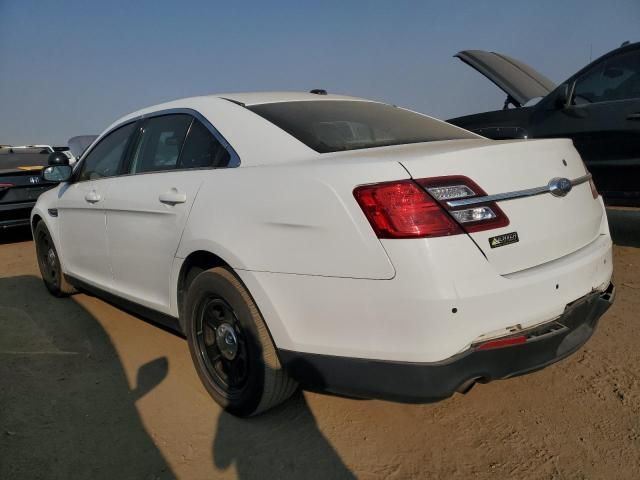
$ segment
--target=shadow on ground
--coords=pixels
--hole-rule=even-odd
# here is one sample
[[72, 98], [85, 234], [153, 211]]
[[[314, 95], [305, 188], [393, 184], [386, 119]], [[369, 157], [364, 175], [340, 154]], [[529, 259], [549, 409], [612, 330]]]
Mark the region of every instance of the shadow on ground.
[[240, 480], [279, 479], [330, 479], [334, 480], [355, 478], [320, 431], [303, 395], [297, 392], [288, 402], [277, 408], [259, 416], [247, 419], [240, 419], [225, 413], [220, 414], [213, 447], [214, 465], [219, 469], [225, 470], [234, 465]]
[[[136, 408], [136, 402], [164, 380], [168, 372], [168, 358], [161, 356], [139, 368], [134, 388], [130, 388], [121, 361], [107, 333], [96, 319], [72, 298], [55, 299], [45, 289], [40, 278], [35, 276], [0, 277], [0, 479], [46, 478], [51, 479], [131, 479], [152, 480], [177, 478], [146, 430]], [[223, 470], [228, 476], [234, 468], [239, 479], [350, 479], [354, 477], [319, 429], [303, 395], [298, 392], [289, 402], [260, 416], [248, 419], [239, 419], [225, 413], [219, 415], [213, 446], [214, 469]], [[215, 411], [215, 405], [211, 399], [210, 409]]]
[[55, 299], [48, 294], [39, 278], [32, 276], [0, 278], [0, 416], [0, 478], [97, 479], [165, 479], [176, 478], [143, 426], [134, 403], [163, 380], [168, 370], [167, 360], [163, 356], [139, 368], [136, 388], [130, 389], [117, 353], [108, 336], [96, 319], [72, 299]]
[[636, 209], [625, 209], [607, 208], [607, 214], [611, 233], [613, 241], [616, 245], [623, 246], [640, 247], [640, 208]]

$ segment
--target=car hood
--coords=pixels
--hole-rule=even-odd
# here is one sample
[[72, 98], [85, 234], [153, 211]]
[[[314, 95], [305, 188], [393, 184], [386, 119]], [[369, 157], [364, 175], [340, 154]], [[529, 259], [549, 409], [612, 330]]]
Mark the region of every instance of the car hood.
[[84, 152], [98, 137], [98, 135], [81, 135], [70, 138], [67, 143], [68, 143], [69, 149], [73, 156], [78, 160]]
[[455, 56], [488, 78], [521, 106], [533, 98], [545, 96], [555, 89], [556, 85], [546, 77], [527, 65], [506, 55], [478, 50], [466, 50], [457, 53]]

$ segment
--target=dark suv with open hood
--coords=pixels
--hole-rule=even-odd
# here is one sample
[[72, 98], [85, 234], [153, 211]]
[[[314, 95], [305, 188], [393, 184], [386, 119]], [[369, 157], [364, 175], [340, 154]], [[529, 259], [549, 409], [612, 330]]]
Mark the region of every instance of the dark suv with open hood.
[[559, 86], [530, 67], [508, 56], [492, 52], [473, 50], [459, 52], [456, 56], [488, 78], [507, 94], [503, 109], [450, 119], [449, 122], [493, 139], [566, 137], [571, 138], [593, 176], [596, 185], [608, 204], [640, 206], [640, 43], [624, 45], [599, 58], [579, 71]]

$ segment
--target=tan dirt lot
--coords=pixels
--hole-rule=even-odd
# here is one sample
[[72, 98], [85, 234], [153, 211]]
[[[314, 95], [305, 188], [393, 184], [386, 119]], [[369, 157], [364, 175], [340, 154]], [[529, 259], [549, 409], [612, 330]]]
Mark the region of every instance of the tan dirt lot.
[[640, 469], [640, 210], [610, 210], [609, 215], [616, 244], [614, 280], [618, 288], [618, 299], [587, 346], [567, 360], [531, 375], [475, 387], [471, 392], [437, 404], [407, 405], [375, 401], [360, 401], [308, 393], [298, 394], [284, 406], [255, 419], [239, 420], [221, 412], [202, 387], [193, 369], [185, 340], [91, 296], [80, 294], [65, 300], [51, 298], [40, 281], [28, 232], [0, 233], [0, 309], [0, 479], [214, 479], [323, 478], [402, 479], [406, 478], [639, 479]]

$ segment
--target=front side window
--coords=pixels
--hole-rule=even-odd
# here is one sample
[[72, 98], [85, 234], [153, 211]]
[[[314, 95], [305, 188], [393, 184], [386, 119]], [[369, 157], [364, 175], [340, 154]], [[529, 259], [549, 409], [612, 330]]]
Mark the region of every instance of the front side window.
[[327, 100], [323, 101], [295, 101], [256, 105], [247, 108], [279, 127], [303, 143], [320, 153], [417, 143], [445, 140], [478, 138], [474, 134], [458, 127], [423, 115], [386, 104], [362, 101], [346, 101]]
[[634, 50], [614, 56], [600, 63], [593, 69], [586, 73], [577, 80], [574, 90], [573, 102], [575, 105], [640, 98], [640, 50]]
[[88, 154], [82, 163], [81, 170], [78, 177], [78, 181], [92, 180], [114, 176], [118, 174], [129, 138], [134, 129], [135, 123], [130, 123], [115, 130], [103, 138]]
[[198, 120], [194, 119], [184, 144], [180, 158], [178, 168], [198, 168], [215, 167], [213, 168], [225, 167], [229, 164], [230, 158], [230, 154], [221, 144], [213, 134]]
[[175, 169], [186, 135], [192, 120], [191, 116], [184, 114], [158, 116], [148, 119], [144, 125], [141, 136], [134, 150], [131, 162], [130, 173], [137, 173], [161, 171]]

